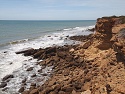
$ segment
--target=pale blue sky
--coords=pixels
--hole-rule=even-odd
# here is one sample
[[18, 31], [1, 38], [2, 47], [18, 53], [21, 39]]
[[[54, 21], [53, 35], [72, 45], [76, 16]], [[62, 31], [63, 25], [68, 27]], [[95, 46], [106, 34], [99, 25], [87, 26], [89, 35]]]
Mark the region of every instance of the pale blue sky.
[[0, 0], [0, 20], [89, 20], [96, 19], [99, 17], [105, 16], [120, 15], [125, 15], [125, 0]]

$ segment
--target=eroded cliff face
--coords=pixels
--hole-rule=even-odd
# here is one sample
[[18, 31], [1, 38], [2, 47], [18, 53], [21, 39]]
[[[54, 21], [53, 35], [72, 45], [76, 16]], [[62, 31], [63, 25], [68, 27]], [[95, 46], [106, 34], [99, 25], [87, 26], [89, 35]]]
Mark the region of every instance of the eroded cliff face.
[[[89, 82], [93, 88], [88, 88], [91, 89], [91, 94], [125, 94], [125, 89], [123, 88], [125, 85], [125, 65], [124, 67], [125, 61], [125, 25], [120, 17], [104, 17], [98, 19], [96, 24], [95, 29], [96, 30], [94, 35], [92, 35], [93, 37], [92, 39], [82, 44], [81, 43], [81, 48], [85, 48], [83, 47], [86, 46], [88, 42], [91, 42], [91, 44], [88, 44], [88, 48], [84, 49], [85, 50], [81, 49], [77, 50], [76, 54], [79, 55], [80, 52], [81, 54], [81, 50], [84, 54], [85, 55], [80, 57], [83, 58], [84, 58], [85, 61], [90, 62], [92, 63], [92, 67], [93, 67], [96, 69], [94, 70], [89, 69], [89, 73], [85, 74], [88, 78], [93, 72], [93, 74], [96, 73], [96, 75], [92, 76], [91, 80]], [[87, 83], [83, 84], [86, 85], [86, 84]]]
[[[50, 79], [43, 84], [42, 86], [34, 87], [31, 86], [29, 91], [25, 91], [21, 93], [24, 94], [125, 94], [125, 57], [125, 26], [124, 21], [125, 23], [125, 17], [121, 16], [123, 17], [105, 17], [97, 19], [97, 22], [95, 28], [95, 33], [86, 37], [82, 37], [86, 39], [79, 45], [77, 45], [73, 46], [73, 45], [61, 47], [51, 47], [44, 49], [36, 49], [34, 53], [30, 53], [33, 51], [29, 51], [21, 52], [25, 55], [30, 55], [43, 60], [44, 61], [37, 63], [43, 66], [49, 66], [53, 65], [54, 66], [53, 71], [53, 73]], [[75, 37], [78, 38], [80, 37]]]
[[95, 28], [96, 30], [95, 37], [99, 39], [97, 40], [102, 40], [99, 42], [101, 42], [98, 46], [98, 48], [103, 50], [103, 49], [105, 50], [111, 48], [112, 48], [117, 52], [121, 54], [125, 54], [125, 50], [124, 52], [125, 46], [125, 41], [124, 43], [125, 39], [124, 41], [125, 37], [125, 24], [123, 20], [123, 17], [105, 17], [97, 19], [97, 22]]

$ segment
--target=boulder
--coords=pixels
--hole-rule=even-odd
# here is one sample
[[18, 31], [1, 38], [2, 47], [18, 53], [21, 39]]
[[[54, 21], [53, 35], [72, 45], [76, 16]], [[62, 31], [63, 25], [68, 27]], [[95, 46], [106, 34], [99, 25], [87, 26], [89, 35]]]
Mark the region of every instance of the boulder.
[[33, 67], [31, 67], [26, 70], [28, 71], [32, 71], [33, 69]]
[[25, 83], [27, 79], [28, 78], [24, 78], [22, 81], [22, 83]]
[[36, 83], [31, 83], [31, 86], [36, 86]]
[[11, 75], [7, 75], [1, 80], [4, 81], [10, 78], [13, 78], [14, 76], [10, 74]]
[[20, 51], [16, 52], [16, 54], [20, 54], [28, 52], [33, 52], [34, 50], [32, 47], [31, 49]]
[[38, 75], [34, 74], [30, 77], [36, 77]]
[[0, 88], [3, 88], [8, 85], [7, 84], [6, 82], [2, 82], [0, 85]]
[[92, 29], [87, 29], [90, 31], [94, 32], [95, 28], [90, 28]]
[[22, 87], [17, 91], [20, 93], [24, 91], [24, 87]]

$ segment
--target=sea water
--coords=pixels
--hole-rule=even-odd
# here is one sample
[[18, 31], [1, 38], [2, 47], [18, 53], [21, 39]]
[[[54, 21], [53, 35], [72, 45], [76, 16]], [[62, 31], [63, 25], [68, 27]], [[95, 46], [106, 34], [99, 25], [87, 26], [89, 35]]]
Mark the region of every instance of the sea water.
[[[26, 21], [20, 20], [21, 21], [14, 20], [16, 21], [8, 20], [0, 20], [0, 82], [2, 78], [8, 74], [13, 74], [14, 76], [8, 83], [6, 88], [7, 88], [5, 92], [1, 92], [0, 90], [0, 94], [5, 94], [3, 93], [9, 94], [13, 94], [17, 92], [21, 86], [21, 81], [25, 78], [27, 77], [27, 87], [24, 87], [28, 89], [30, 85], [30, 83], [36, 81], [34, 80], [39, 78], [38, 77], [43, 78], [40, 76], [42, 75], [36, 72], [42, 67], [36, 64], [37, 60], [30, 57], [31, 56], [26, 57], [21, 54], [16, 55], [18, 54], [14, 53], [23, 50], [32, 48], [36, 49], [41, 48], [45, 48], [51, 46], [69, 44], [71, 44], [75, 42], [68, 39], [67, 40], [67, 36], [70, 37], [70, 36], [79, 35], [87, 35], [91, 33], [92, 32], [88, 31], [89, 28], [93, 28], [95, 24], [95, 20], [85, 20], [59, 21], [34, 21]], [[43, 73], [50, 73], [52, 69], [52, 67], [46, 67], [43, 71]], [[45, 77], [44, 76], [43, 81], [39, 82], [38, 81], [39, 85], [44, 83], [48, 78], [49, 77]], [[34, 68], [31, 72], [27, 72], [26, 69], [30, 67], [34, 67]], [[31, 78], [32, 73], [33, 74], [37, 74], [37, 77], [38, 78]]]

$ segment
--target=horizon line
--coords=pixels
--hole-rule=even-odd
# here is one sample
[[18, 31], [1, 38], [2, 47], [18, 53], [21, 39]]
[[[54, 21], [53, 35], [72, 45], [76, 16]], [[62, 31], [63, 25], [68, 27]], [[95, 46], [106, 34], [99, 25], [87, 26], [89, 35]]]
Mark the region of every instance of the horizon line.
[[[25, 20], [21, 19], [21, 20], [18, 20], [18, 19], [14, 20], [13, 19], [4, 19], [2, 20], [0, 19], [0, 21], [83, 21], [83, 20], [77, 20], [76, 18], [75, 20], [35, 20], [34, 18], [33, 20], [30, 19], [30, 20], [29, 19], [25, 19]], [[96, 20], [96, 19], [87, 19], [87, 20]], [[85, 20], [84, 21], [85, 21]]]

